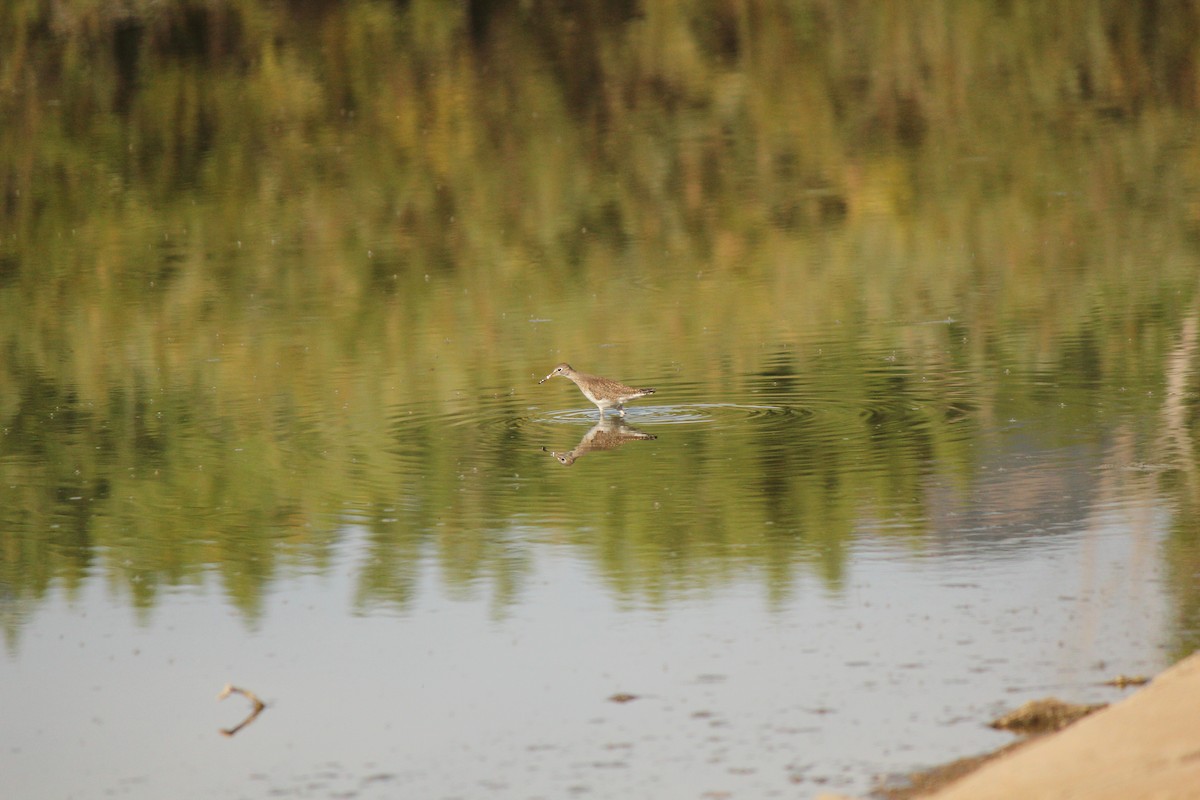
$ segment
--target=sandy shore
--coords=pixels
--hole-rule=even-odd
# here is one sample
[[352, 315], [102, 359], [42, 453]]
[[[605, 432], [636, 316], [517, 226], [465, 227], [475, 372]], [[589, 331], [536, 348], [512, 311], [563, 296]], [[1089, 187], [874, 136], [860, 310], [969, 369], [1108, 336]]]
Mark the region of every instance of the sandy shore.
[[999, 756], [964, 777], [926, 796], [932, 800], [1009, 800], [1013, 798], [1103, 800], [1194, 800], [1200, 797], [1200, 651], [1173, 666], [1131, 696], [1085, 718], [1058, 733], [1048, 735]]

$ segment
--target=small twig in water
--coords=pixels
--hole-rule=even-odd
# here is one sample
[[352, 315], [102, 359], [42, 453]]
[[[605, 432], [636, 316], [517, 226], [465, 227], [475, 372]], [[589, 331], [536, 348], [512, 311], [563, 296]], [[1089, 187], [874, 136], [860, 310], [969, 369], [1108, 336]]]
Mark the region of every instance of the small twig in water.
[[258, 716], [266, 706], [254, 693], [227, 683], [218, 696], [218, 701], [223, 700], [234, 693], [244, 695], [252, 704], [253, 708], [249, 715], [237, 725], [231, 728], [220, 729], [220, 734], [230, 737], [234, 735]]
[[1129, 676], [1122, 674], [1114, 678], [1103, 683], [1107, 685], [1122, 689], [1131, 686], [1141, 686], [1150, 682], [1150, 678], [1141, 675]]

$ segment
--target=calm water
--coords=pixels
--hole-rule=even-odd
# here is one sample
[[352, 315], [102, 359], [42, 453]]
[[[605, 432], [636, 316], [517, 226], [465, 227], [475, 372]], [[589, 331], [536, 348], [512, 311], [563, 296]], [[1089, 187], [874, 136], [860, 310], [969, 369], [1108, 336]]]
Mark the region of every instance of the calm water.
[[[1196, 474], [1200, 169], [1195, 90], [1169, 55], [1180, 20], [1046, 14], [1015, 18], [987, 5], [894, 13], [866, 26], [821, 6], [747, 12], [715, 3], [686, 14], [652, 2], [625, 16], [481, 4], [468, 10], [350, 3], [303, 14], [233, 2], [214, 12], [0, 11], [0, 86], [0, 431], [0, 784], [8, 797], [809, 798], [823, 791], [866, 793], [881, 780], [1008, 743], [985, 722], [1030, 698], [1117, 701], [1109, 678], [1160, 671], [1200, 642], [1200, 475]], [[559, 361], [658, 391], [605, 420], [567, 380], [537, 381]], [[244, 697], [216, 698], [227, 682], [261, 696], [267, 709], [229, 737], [251, 708]]]

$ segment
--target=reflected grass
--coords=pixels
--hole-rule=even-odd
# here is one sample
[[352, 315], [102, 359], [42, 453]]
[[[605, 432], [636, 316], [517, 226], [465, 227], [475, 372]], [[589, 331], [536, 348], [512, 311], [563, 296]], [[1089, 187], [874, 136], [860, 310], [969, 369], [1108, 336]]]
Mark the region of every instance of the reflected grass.
[[[1198, 160], [1193, 153], [1195, 10], [1063, 4], [1040, 10], [981, 3], [873, 10], [802, 3], [783, 8], [649, 3], [635, 7], [477, 4], [478, 16], [439, 4], [353, 2], [292, 15], [287, 7], [233, 1], [213, 4], [9, 4], [0, 14], [0, 198], [0, 419], [1, 567], [13, 609], [100, 571], [139, 608], [151, 608], [162, 589], [215, 578], [251, 620], [282, 575], [328, 564], [348, 523], [369, 531], [358, 604], [407, 606], [416, 593], [415, 562], [435, 560], [449, 587], [493, 592], [497, 609], [519, 596], [530, 560], [503, 523], [530, 508], [575, 508], [593, 524], [563, 532], [621, 597], [661, 601], [756, 570], [777, 601], [808, 571], [834, 589], [844, 584], [845, 555], [865, 515], [899, 516], [915, 547], [928, 532], [930, 480], [968, 491], [984, 450], [1009, 418], [1031, 419], [1046, 448], [1105, 436], [1113, 416], [1153, 440], [1166, 360], [1195, 299]], [[445, 424], [485, 413], [518, 419], [533, 404], [532, 378], [569, 354], [586, 354], [591, 370], [679, 381], [679, 396], [709, 400], [734, 383], [759, 380], [825, 409], [874, 409], [875, 416], [707, 442], [708, 453], [659, 455], [655, 471], [692, 475], [707, 527], [695, 529], [694, 497], [672, 498], [651, 488], [535, 480], [540, 442], [528, 430]], [[732, 483], [715, 465], [744, 465]], [[651, 456], [622, 452], [631, 471]]]

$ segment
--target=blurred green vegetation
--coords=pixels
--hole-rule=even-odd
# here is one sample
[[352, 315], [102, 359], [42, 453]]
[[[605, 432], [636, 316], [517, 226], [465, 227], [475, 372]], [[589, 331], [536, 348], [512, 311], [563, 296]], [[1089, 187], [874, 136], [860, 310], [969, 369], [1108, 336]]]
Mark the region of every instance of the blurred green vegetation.
[[[740, 568], [736, 553], [755, 552], [772, 595], [784, 594], [802, 563], [836, 586], [845, 548], [864, 507], [927, 521], [922, 485], [932, 476], [965, 487], [999, 420], [1054, 399], [1083, 410], [1039, 429], [1050, 445], [1095, 422], [1153, 441], [1166, 361], [1194, 304], [1200, 236], [1200, 4], [942, 2], [929, 4], [700, 2], [343, 2], [16, 0], [0, 10], [0, 604], [10, 639], [26, 610], [56, 582], [72, 591], [101, 557], [113, 588], [148, 610], [161, 590], [218, 572], [233, 602], [253, 618], [275, 573], [325, 566], [346, 518], [371, 531], [360, 602], [407, 603], [416, 587], [418, 558], [434, 553], [450, 586], [491, 585], [499, 609], [517, 595], [531, 556], [497, 519], [518, 525], [520, 502], [587, 510], [603, 535], [567, 532], [622, 592], [660, 597]], [[598, 342], [617, 347], [625, 373], [712, 388], [752, 375], [777, 380], [817, 372], [802, 388], [832, 398], [919, 397], [928, 410], [920, 425], [884, 408], [867, 464], [821, 429], [720, 444], [707, 463], [732, 460], [746, 471], [734, 491], [716, 468], [698, 472], [694, 495], [672, 501], [648, 486], [631, 496], [577, 482], [495, 478], [530, 470], [539, 441], [519, 430], [458, 423], [482, 402], [515, 418], [528, 406], [524, 387], [567, 353], [598, 353]], [[681, 512], [702, 497], [709, 530], [687, 530]], [[904, 368], [892, 376], [864, 366], [890, 354]], [[629, 470], [647, 455], [634, 444], [620, 454]], [[823, 335], [842, 326], [847, 332], [827, 357]]]

